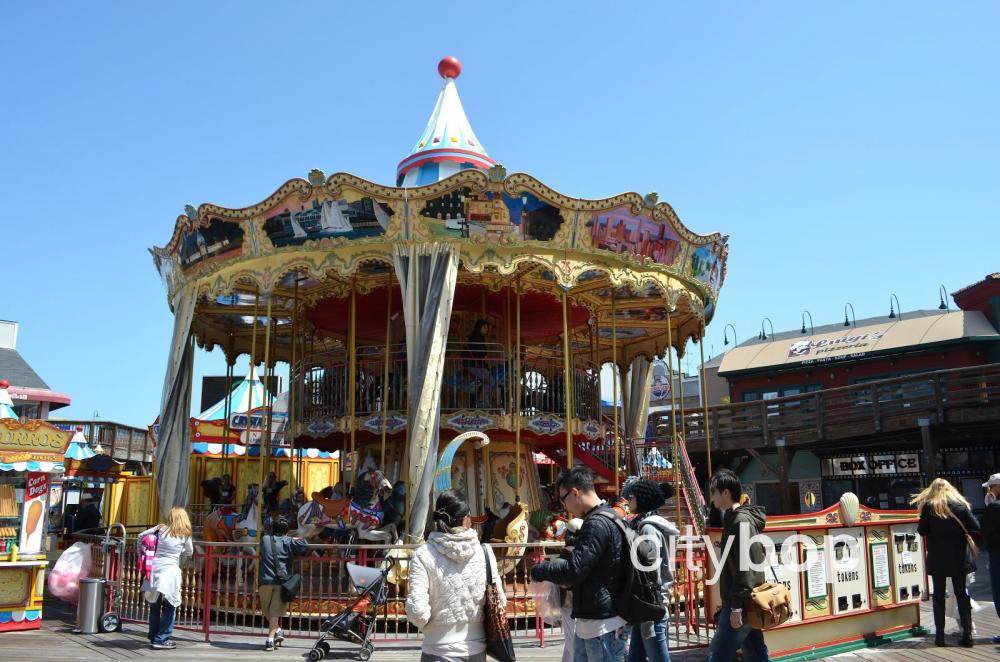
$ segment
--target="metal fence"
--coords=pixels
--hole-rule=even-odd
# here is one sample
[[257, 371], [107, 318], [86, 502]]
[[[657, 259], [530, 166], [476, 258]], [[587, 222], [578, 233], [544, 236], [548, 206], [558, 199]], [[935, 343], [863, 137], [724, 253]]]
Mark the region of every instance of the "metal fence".
[[[388, 600], [378, 608], [374, 638], [375, 642], [420, 641], [419, 632], [405, 618], [407, 560], [415, 545], [309, 545], [307, 553], [294, 561], [294, 571], [302, 575], [301, 593], [291, 604], [283, 625], [288, 637], [318, 637], [323, 620], [351, 607], [356, 595], [345, 567], [348, 562], [387, 570]], [[177, 610], [175, 628], [203, 633], [206, 641], [219, 634], [264, 637], [267, 623], [260, 615], [260, 606], [256, 583], [258, 545], [197, 542], [194, 557], [182, 565], [182, 604]], [[491, 544], [502, 574], [507, 601], [507, 613], [514, 640], [537, 642], [541, 646], [563, 639], [561, 625], [546, 623], [539, 614], [529, 570], [545, 556], [560, 552], [562, 543], [532, 543], [514, 548], [501, 544]], [[693, 544], [691, 556], [696, 571], [685, 568], [684, 549], [678, 549], [678, 564], [672, 589], [670, 648], [689, 648], [707, 645], [712, 631], [704, 570], [706, 557], [700, 542]], [[149, 608], [141, 593], [135, 541], [131, 538], [125, 548], [120, 615], [124, 622], [147, 622]], [[92, 575], [101, 577], [106, 560], [101, 538], [89, 537], [94, 559]]]

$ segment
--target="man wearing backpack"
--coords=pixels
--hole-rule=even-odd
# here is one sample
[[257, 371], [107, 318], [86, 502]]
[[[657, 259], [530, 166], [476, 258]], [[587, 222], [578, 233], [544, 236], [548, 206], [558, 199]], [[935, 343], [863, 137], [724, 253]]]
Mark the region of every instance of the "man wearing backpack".
[[626, 621], [617, 613], [616, 600], [622, 594], [623, 556], [626, 538], [614, 520], [619, 517], [595, 492], [592, 472], [582, 467], [575, 467], [559, 477], [556, 487], [558, 497], [570, 516], [583, 519], [572, 553], [566, 558], [544, 562], [532, 567], [532, 578], [537, 581], [548, 581], [572, 588], [572, 615], [576, 625], [573, 647], [575, 662], [623, 662], [625, 653], [625, 635]]
[[[750, 545], [750, 539], [762, 532], [766, 519], [765, 510], [759, 506], [740, 505], [742, 486], [739, 478], [732, 470], [722, 469], [712, 476], [710, 490], [712, 503], [723, 513], [723, 534], [721, 540], [721, 552], [725, 554], [719, 578], [722, 605], [717, 617], [717, 630], [709, 647], [708, 662], [729, 662], [734, 659], [737, 649], [742, 649], [742, 662], [770, 662], [762, 630], [751, 628], [743, 617], [743, 606], [754, 588], [764, 582], [764, 573], [750, 569], [750, 561], [758, 565], [764, 562], [765, 550], [758, 541]], [[731, 539], [733, 543], [726, 554], [726, 549]]]

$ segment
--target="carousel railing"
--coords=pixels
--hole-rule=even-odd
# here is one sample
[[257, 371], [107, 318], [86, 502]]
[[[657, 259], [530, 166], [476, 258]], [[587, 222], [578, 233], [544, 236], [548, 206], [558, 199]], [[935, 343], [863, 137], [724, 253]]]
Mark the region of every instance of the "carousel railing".
[[[451, 346], [445, 355], [441, 391], [441, 411], [477, 410], [497, 414], [510, 413], [514, 407], [511, 355], [502, 344], [487, 343], [474, 350]], [[358, 350], [354, 405], [355, 415], [361, 417], [387, 411], [405, 411], [407, 404], [407, 363], [405, 345], [395, 345], [390, 348], [388, 372], [384, 348], [368, 347]], [[343, 353], [330, 353], [311, 358], [302, 378], [301, 420], [335, 419], [347, 416], [349, 409], [350, 369]], [[565, 395], [564, 366], [561, 358], [525, 350], [522, 361], [521, 402], [523, 416], [544, 413], [565, 416]], [[575, 418], [583, 420], [599, 420], [600, 387], [599, 372], [589, 362], [577, 361], [571, 375]]]
[[[307, 553], [294, 561], [293, 571], [302, 575], [302, 589], [291, 605], [283, 624], [287, 637], [316, 638], [324, 620], [351, 606], [356, 595], [346, 570], [346, 562], [388, 569], [387, 601], [378, 608], [374, 636], [374, 642], [419, 642], [420, 634], [405, 618], [406, 574], [414, 545], [309, 545]], [[255, 570], [259, 552], [257, 544], [215, 543], [197, 542], [194, 557], [182, 564], [182, 603], [176, 614], [176, 628], [202, 633], [206, 641], [219, 634], [264, 637], [267, 625], [260, 615]], [[507, 614], [514, 640], [535, 640], [540, 645], [563, 638], [561, 625], [544, 623], [535, 602], [535, 589], [530, 579], [530, 568], [547, 556], [561, 552], [562, 542], [519, 544], [515, 550], [508, 544], [492, 544], [502, 574], [507, 601]], [[671, 649], [703, 647], [711, 640], [711, 608], [706, 577], [707, 559], [701, 539], [682, 539], [675, 556], [674, 584], [671, 589]], [[142, 623], [148, 620], [148, 606], [141, 594], [135, 540], [130, 537], [125, 547], [120, 615], [125, 622]], [[91, 576], [102, 577], [105, 558], [102, 536], [78, 536], [91, 545], [93, 558]], [[350, 643], [333, 645], [350, 649]]]

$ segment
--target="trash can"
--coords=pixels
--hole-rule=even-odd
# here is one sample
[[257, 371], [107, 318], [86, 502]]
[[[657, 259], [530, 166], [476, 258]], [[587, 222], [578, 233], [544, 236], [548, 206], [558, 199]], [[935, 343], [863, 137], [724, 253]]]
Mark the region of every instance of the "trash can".
[[105, 580], [98, 578], [84, 578], [79, 581], [79, 596], [77, 616], [77, 627], [75, 632], [85, 634], [94, 634], [99, 632], [99, 621], [104, 612], [105, 588]]

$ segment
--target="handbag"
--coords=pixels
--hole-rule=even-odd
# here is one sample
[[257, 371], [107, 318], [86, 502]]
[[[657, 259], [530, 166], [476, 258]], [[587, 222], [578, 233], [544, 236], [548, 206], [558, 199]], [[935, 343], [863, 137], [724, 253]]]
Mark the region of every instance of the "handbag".
[[744, 614], [746, 621], [752, 629], [766, 630], [779, 626], [788, 620], [792, 615], [790, 591], [783, 583], [779, 582], [772, 565], [771, 570], [776, 582], [766, 581], [752, 589], [750, 596], [744, 603]]
[[956, 521], [962, 529], [967, 545], [965, 552], [965, 569], [966, 573], [976, 572], [977, 568], [976, 558], [978, 554], [978, 548], [962, 521], [948, 508], [949, 516]]
[[484, 626], [486, 642], [486, 654], [499, 662], [515, 662], [516, 658], [505, 609], [501, 607], [499, 594], [499, 590], [493, 580], [492, 569], [489, 555], [484, 544], [483, 549], [486, 571], [486, 581], [484, 611]]
[[[286, 573], [282, 579], [280, 586], [281, 601], [285, 603], [290, 603], [294, 601], [300, 591], [302, 579], [301, 575], [297, 573], [289, 574]], [[278, 562], [275, 552], [274, 543], [274, 536], [267, 536], [265, 539], [265, 545], [269, 537], [270, 540], [270, 550], [269, 554], [274, 558], [276, 566]]]

